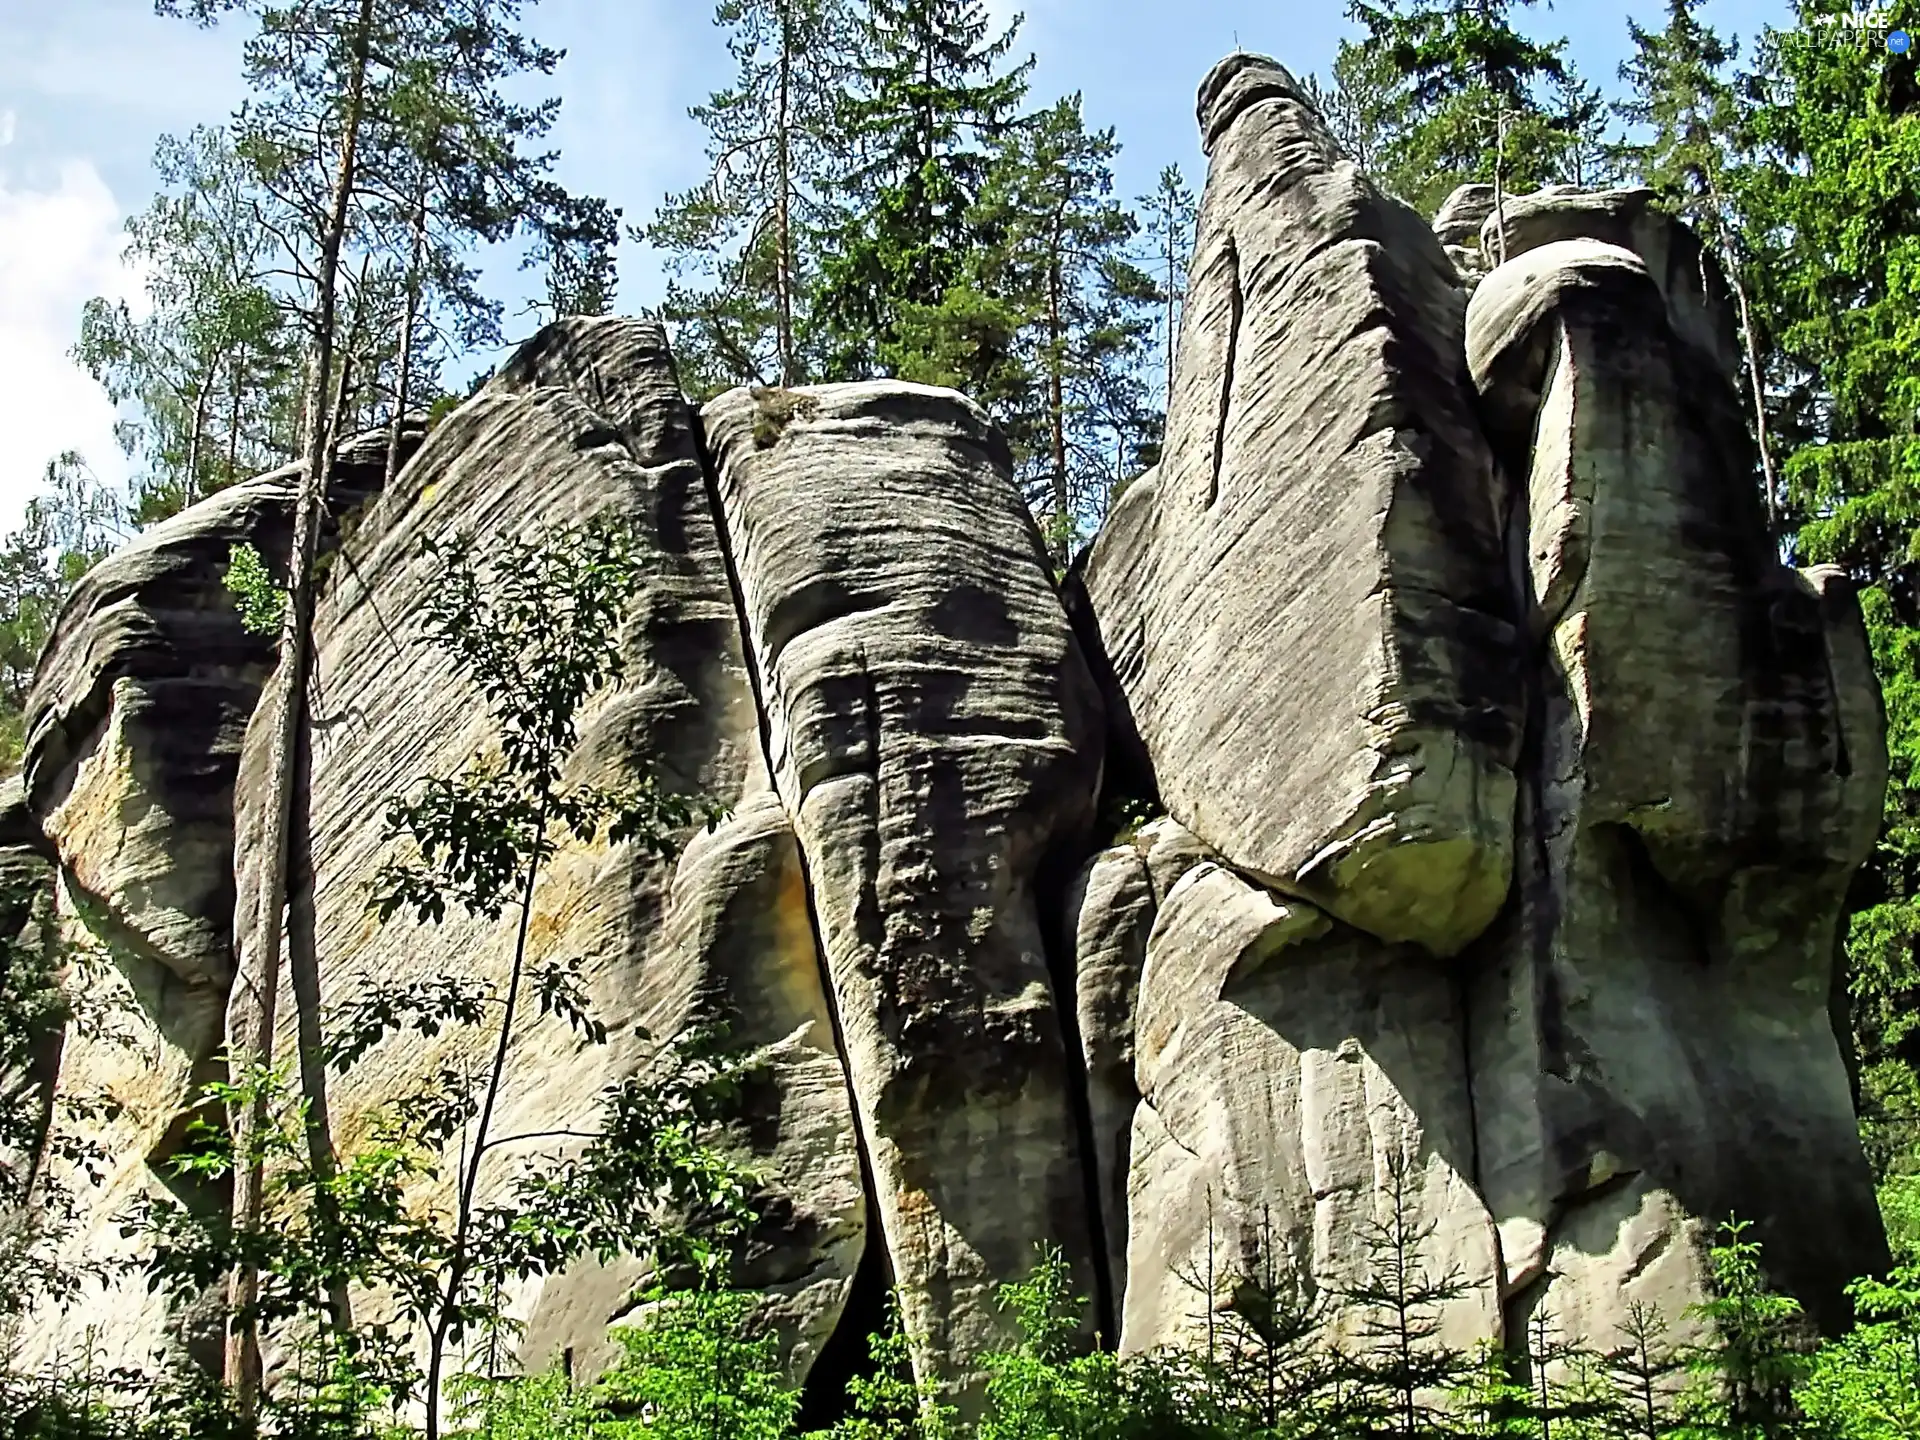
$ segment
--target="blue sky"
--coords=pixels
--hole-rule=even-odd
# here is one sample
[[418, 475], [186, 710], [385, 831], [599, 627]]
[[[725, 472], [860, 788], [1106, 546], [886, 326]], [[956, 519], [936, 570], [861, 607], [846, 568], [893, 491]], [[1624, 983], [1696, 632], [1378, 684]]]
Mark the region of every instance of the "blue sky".
[[[112, 439], [113, 410], [104, 393], [66, 359], [83, 302], [94, 294], [138, 296], [138, 279], [119, 260], [121, 225], [146, 202], [154, 183], [149, 161], [156, 136], [224, 118], [240, 100], [239, 49], [244, 31], [233, 21], [211, 31], [153, 16], [150, 0], [0, 0], [0, 527], [11, 527], [52, 455], [75, 448], [111, 483], [122, 483], [127, 469]], [[1348, 26], [1342, 0], [1028, 0], [989, 0], [1003, 20], [1024, 8], [1020, 47], [1039, 57], [1032, 82], [1036, 101], [1080, 89], [1091, 123], [1116, 127], [1121, 144], [1120, 193], [1141, 194], [1167, 162], [1179, 162], [1197, 186], [1202, 168], [1193, 119], [1193, 91], [1209, 65], [1237, 47], [1271, 54], [1298, 72], [1324, 71]], [[623, 205], [629, 219], [645, 219], [662, 195], [703, 178], [702, 136], [685, 111], [727, 78], [727, 60], [708, 0], [545, 0], [530, 7], [530, 29], [569, 52], [552, 85], [565, 102], [552, 141], [562, 153], [561, 179]], [[1663, 0], [1565, 0], [1537, 7], [1523, 22], [1533, 34], [1567, 36], [1580, 69], [1610, 89], [1628, 46], [1626, 17], [1657, 25]], [[1787, 0], [1709, 0], [1704, 16], [1722, 32], [1746, 38], [1787, 17]], [[659, 268], [643, 247], [628, 245], [621, 256], [622, 308], [651, 304], [662, 289]], [[513, 264], [501, 262], [501, 279], [511, 286]]]

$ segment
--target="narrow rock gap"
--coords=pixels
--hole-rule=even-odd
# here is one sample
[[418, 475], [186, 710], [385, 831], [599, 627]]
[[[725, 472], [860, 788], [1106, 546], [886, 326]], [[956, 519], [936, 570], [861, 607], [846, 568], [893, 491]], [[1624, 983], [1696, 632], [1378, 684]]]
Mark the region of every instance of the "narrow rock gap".
[[1237, 355], [1244, 310], [1244, 299], [1237, 248], [1230, 235], [1225, 245], [1225, 258], [1228, 271], [1230, 315], [1221, 389], [1216, 420], [1207, 506], [1211, 508], [1217, 501], [1237, 363]]
[[1095, 1292], [1091, 1299], [1096, 1330], [1105, 1348], [1117, 1348], [1120, 1301], [1109, 1266], [1109, 1241], [1099, 1175], [1097, 1138], [1094, 1127], [1090, 1076], [1078, 1016], [1077, 927], [1064, 902], [1080, 872], [1099, 851], [1092, 851], [1076, 865], [1073, 847], [1059, 850], [1044, 861], [1035, 875], [1035, 895], [1042, 946], [1061, 1034], [1067, 1093], [1075, 1135]]
[[[883, 1331], [888, 1321], [888, 1301], [894, 1285], [886, 1247], [877, 1225], [870, 1221], [866, 1229], [860, 1258], [841, 1313], [830, 1336], [822, 1346], [801, 1386], [801, 1402], [794, 1426], [797, 1434], [829, 1429], [849, 1416], [849, 1384], [853, 1379], [872, 1377], [876, 1372], [868, 1338]], [[869, 1217], [877, 1214], [877, 1199], [872, 1188], [871, 1170], [862, 1164], [862, 1186]]]
[[[845, 1033], [819, 916], [808, 857], [795, 825], [795, 852], [806, 896], [808, 919], [837, 1058], [840, 1064], [861, 1171], [864, 1206], [864, 1247], [838, 1324], [820, 1358], [839, 1351], [842, 1333], [859, 1327], [862, 1277], [877, 1270], [881, 1277], [881, 1303], [892, 1285], [892, 1267], [881, 1230], [871, 1147], [864, 1131], [850, 1071]], [[769, 713], [743, 587], [726, 518], [718, 478], [700, 413], [687, 402], [704, 489], [736, 616], [743, 665], [754, 702], [762, 761], [773, 776]], [[869, 1324], [850, 1343], [859, 1348], [874, 1326]], [[839, 1377], [842, 1395], [846, 1378], [857, 1371], [849, 1370]], [[809, 1398], [815, 1392], [810, 1377], [806, 1388]]]

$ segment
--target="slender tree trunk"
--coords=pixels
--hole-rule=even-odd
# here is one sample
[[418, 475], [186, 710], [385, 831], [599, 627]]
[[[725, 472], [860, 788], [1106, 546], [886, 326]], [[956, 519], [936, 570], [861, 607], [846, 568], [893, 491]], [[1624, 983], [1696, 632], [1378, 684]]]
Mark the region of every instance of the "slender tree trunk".
[[[330, 1254], [337, 1254], [341, 1232], [338, 1211], [329, 1187], [337, 1172], [337, 1154], [333, 1141], [328, 1098], [315, 927], [310, 816], [310, 728], [303, 724], [299, 729], [289, 833], [289, 867], [286, 951], [295, 997], [300, 1080], [306, 1108], [306, 1135], [310, 1168], [318, 1184], [315, 1200], [316, 1223]], [[331, 475], [354, 383], [355, 357], [351, 351], [343, 357], [328, 432], [328, 447], [325, 474]], [[345, 1279], [334, 1277], [328, 1284], [328, 1306], [337, 1331], [344, 1334], [352, 1324], [351, 1300]], [[308, 635], [306, 667], [310, 676], [315, 659]]]
[[1507, 243], [1504, 220], [1504, 168], [1507, 118], [1504, 97], [1496, 98], [1496, 148], [1494, 174], [1494, 206], [1497, 264], [1504, 264], [1507, 259]]
[[384, 475], [384, 488], [391, 488], [397, 475], [404, 422], [410, 398], [412, 347], [422, 289], [421, 279], [425, 239], [427, 171], [423, 163], [415, 199], [405, 307], [399, 336], [398, 373]]
[[[279, 645], [279, 661], [261, 700], [272, 720], [265, 820], [258, 857], [264, 880], [251, 920], [254, 932], [243, 939], [242, 962], [229, 1008], [229, 1055], [242, 1073], [258, 1072], [271, 1064], [299, 747], [305, 716], [306, 667], [313, 604], [312, 575], [332, 437], [328, 433], [337, 279], [356, 171], [357, 147], [365, 102], [374, 0], [360, 0], [337, 167], [317, 264], [316, 309], [304, 408], [304, 469], [296, 502], [288, 578], [290, 597]], [[225, 1357], [226, 1376], [241, 1415], [250, 1418], [257, 1412], [261, 1379], [258, 1323], [251, 1313], [259, 1298], [259, 1271], [245, 1262], [234, 1269], [228, 1292], [233, 1313]], [[264, 1174], [254, 1152], [267, 1123], [265, 1095], [238, 1107], [232, 1119], [236, 1170], [232, 1224], [239, 1233], [257, 1230], [262, 1222]]]
[[1761, 461], [1770, 539], [1777, 543], [1780, 533], [1778, 488], [1765, 409], [1764, 383], [1760, 366], [1749, 299], [1726, 225], [1724, 205], [1715, 176], [1708, 168], [1706, 175], [1713, 212], [1715, 237], [1726, 276], [1736, 298], [1758, 448]]
[[197, 389], [186, 463], [186, 482], [184, 488], [185, 505], [192, 505], [199, 497], [199, 477], [203, 440], [207, 418], [209, 392], [214, 380], [214, 370], [210, 364]]
[[1163, 408], [1170, 413], [1176, 352], [1176, 307], [1175, 282], [1179, 243], [1178, 229], [1179, 225], [1178, 207], [1169, 199], [1166, 212], [1166, 287], [1165, 346], [1166, 398]]
[[1064, 412], [1063, 370], [1065, 362], [1062, 332], [1062, 285], [1059, 223], [1056, 217], [1049, 268], [1048, 320], [1048, 401], [1053, 491], [1057, 524], [1059, 531], [1060, 563], [1064, 565], [1069, 557], [1068, 529], [1070, 518]]
[[793, 328], [794, 267], [791, 206], [792, 181], [791, 170], [790, 95], [793, 46], [791, 0], [780, 0], [780, 47], [777, 88], [776, 162], [777, 166], [777, 339], [781, 385], [790, 386], [799, 383]]
[[232, 364], [232, 385], [230, 395], [229, 428], [227, 448], [226, 483], [231, 484], [237, 480], [244, 380], [244, 359], [245, 353], [244, 348], [234, 357]]
[[488, 1083], [475, 1124], [472, 1147], [462, 1177], [445, 1289], [431, 1335], [426, 1390], [426, 1440], [440, 1440], [440, 1403], [447, 1347], [455, 1312], [473, 1262], [468, 1250], [472, 1215], [480, 1171], [487, 1154], [489, 1130], [504, 1079], [522, 982], [535, 891], [540, 870], [540, 853], [550, 812], [552, 788], [550, 783], [542, 787], [534, 832], [534, 847], [523, 888], [513, 962]]

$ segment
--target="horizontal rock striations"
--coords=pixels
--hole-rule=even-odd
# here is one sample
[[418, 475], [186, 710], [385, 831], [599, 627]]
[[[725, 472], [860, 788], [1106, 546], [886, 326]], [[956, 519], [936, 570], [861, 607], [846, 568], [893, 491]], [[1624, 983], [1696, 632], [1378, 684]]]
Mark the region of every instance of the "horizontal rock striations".
[[1101, 767], [1099, 698], [1053, 588], [1040, 538], [1013, 482], [1007, 446], [979, 408], [952, 391], [878, 382], [787, 390], [733, 390], [702, 412], [767, 720], [774, 779], [799, 834], [889, 1257], [920, 1365], [967, 1388], [972, 1357], [1011, 1336], [995, 1287], [1025, 1274], [1040, 1242], [1062, 1244], [1086, 1290], [1098, 1283], [1077, 1105], [1037, 892], [1063, 851], [1085, 844]]
[[[570, 840], [544, 872], [531, 928], [536, 958], [578, 958], [611, 1044], [530, 1025], [509, 1071], [501, 1133], [575, 1129], [657, 1035], [716, 1020], [773, 1060], [729, 1139], [760, 1171], [759, 1222], [740, 1262], [793, 1381], [838, 1382], [889, 1282], [897, 1284], [916, 1368], [968, 1409], [1011, 1322], [995, 1292], [1058, 1243], [1104, 1341], [1131, 1350], [1195, 1342], [1269, 1270], [1326, 1306], [1328, 1335], [1362, 1335], [1383, 1235], [1398, 1225], [1415, 1268], [1458, 1285], [1437, 1320], [1449, 1340], [1521, 1343], [1534, 1317], [1606, 1349], [1635, 1301], [1684, 1332], [1706, 1290], [1711, 1229], [1731, 1210], [1754, 1220], [1774, 1280], [1825, 1326], [1843, 1319], [1842, 1281], [1885, 1258], [1844, 1067], [1837, 925], [1882, 813], [1885, 724], [1856, 599], [1842, 574], [1781, 565], [1752, 470], [1726, 286], [1698, 238], [1635, 190], [1456, 191], [1432, 227], [1358, 173], [1282, 66], [1237, 54], [1206, 77], [1198, 115], [1210, 162], [1164, 448], [1057, 588], [1000, 431], [958, 393], [895, 381], [730, 391], [695, 415], [656, 322], [572, 319], [545, 328], [425, 438], [386, 492], [379, 439], [344, 447], [316, 624], [308, 784], [292, 909], [333, 1006], [379, 979], [501, 980], [513, 942], [506, 922], [375, 923], [365, 889], [390, 852], [381, 802], [486, 752], [484, 698], [420, 634], [426, 542], [465, 533], [487, 548], [591, 516], [625, 521], [644, 560], [620, 640], [626, 672], [584, 715], [573, 779], [614, 781], [638, 769], [726, 808], [669, 858]], [[295, 471], [212, 496], [102, 563], [76, 591], [40, 664], [21, 781], [0, 795], [0, 924], [96, 946], [87, 992], [125, 1018], [114, 1038], [74, 1025], [0, 1086], [49, 1115], [53, 1096], [116, 1101], [3, 1166], [59, 1182], [65, 1141], [96, 1144], [109, 1161], [69, 1243], [73, 1258], [140, 1261], [117, 1217], [166, 1186], [201, 1083], [217, 1077], [239, 908], [260, 895], [258, 696], [274, 651], [241, 628], [220, 580], [233, 542], [284, 554]], [[89, 1344], [114, 1362], [169, 1349], [217, 1364], [219, 1295], [172, 1311], [132, 1277], [31, 1331], [29, 1362]], [[601, 1364], [645, 1274], [617, 1260], [516, 1289], [524, 1360]], [[481, 1062], [473, 1032], [389, 1038], [334, 1086], [335, 1132], [351, 1146], [384, 1108]]]

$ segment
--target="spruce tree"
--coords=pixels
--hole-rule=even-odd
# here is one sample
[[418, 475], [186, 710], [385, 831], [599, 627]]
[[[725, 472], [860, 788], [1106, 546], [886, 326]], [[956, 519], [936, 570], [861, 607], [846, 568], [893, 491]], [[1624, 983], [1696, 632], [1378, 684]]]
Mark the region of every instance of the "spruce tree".
[[1389, 188], [1402, 177], [1393, 164], [1395, 153], [1405, 142], [1413, 119], [1409, 78], [1395, 65], [1393, 52], [1380, 46], [1341, 41], [1327, 81], [1310, 74], [1306, 79], [1307, 92], [1345, 152], [1363, 172]]
[[1657, 33], [1628, 20], [1636, 54], [1620, 66], [1620, 78], [1630, 86], [1629, 96], [1615, 107], [1621, 118], [1650, 132], [1644, 141], [1613, 146], [1614, 157], [1673, 211], [1692, 222], [1717, 255], [1735, 293], [1742, 333], [1750, 411], [1762, 465], [1762, 481], [1770, 519], [1777, 525], [1780, 499], [1768, 423], [1762, 337], [1758, 336], [1747, 276], [1750, 260], [1741, 243], [1741, 220], [1735, 210], [1729, 171], [1743, 140], [1741, 110], [1726, 72], [1736, 58], [1737, 46], [1725, 42], [1696, 16], [1702, 0], [1669, 0], [1667, 26]]
[[[1088, 131], [1078, 94], [1062, 100], [1002, 136], [975, 220], [994, 239], [966, 276], [978, 295], [998, 300], [1011, 320], [1009, 378], [988, 401], [1012, 439], [1023, 483], [1059, 565], [1064, 565], [1080, 533], [1103, 518], [1110, 498], [1148, 429], [1146, 396], [1138, 371], [1151, 331], [1157, 288], [1126, 254], [1137, 222], [1113, 197], [1112, 161], [1119, 148], [1111, 130]], [[953, 312], [956, 297], [973, 313], [974, 299], [964, 288], [951, 291], [941, 306], [909, 307], [902, 336], [914, 339], [933, 331]], [[973, 360], [963, 354], [956, 375], [922, 375], [966, 386]], [[938, 344], [910, 346], [924, 355]]]
[[1404, 142], [1385, 166], [1385, 186], [1430, 217], [1459, 183], [1491, 182], [1496, 188], [1496, 210], [1504, 193], [1534, 188], [1555, 178], [1563, 140], [1561, 128], [1538, 92], [1540, 86], [1564, 78], [1563, 41], [1544, 44], [1524, 38], [1511, 23], [1514, 6], [1532, 6], [1531, 0], [1352, 0], [1347, 13], [1366, 27], [1372, 45], [1383, 50], [1406, 81], [1410, 122]]
[[1154, 191], [1137, 199], [1136, 206], [1142, 216], [1141, 233], [1147, 243], [1144, 258], [1148, 271], [1158, 285], [1162, 317], [1159, 329], [1159, 365], [1162, 375], [1162, 409], [1170, 406], [1180, 318], [1186, 294], [1186, 273], [1196, 236], [1197, 200], [1177, 165], [1168, 165], [1161, 171]]
[[[1920, 967], [1915, 958], [1920, 935], [1920, 377], [1920, 88], [1914, 58], [1890, 52], [1881, 33], [1840, 28], [1838, 0], [1799, 0], [1794, 27], [1765, 35], [1741, 88], [1753, 152], [1734, 177], [1758, 329], [1766, 338], [1767, 414], [1783, 455], [1779, 474], [1795, 562], [1841, 564], [1865, 587], [1861, 599], [1887, 712], [1891, 773], [1882, 843], [1854, 886], [1846, 949], [1861, 1074], [1862, 1136], [1882, 1176], [1920, 1170]], [[1910, 4], [1894, 7], [1888, 22], [1920, 30], [1920, 17]]]
[[834, 146], [827, 180], [834, 207], [823, 221], [828, 254], [812, 300], [829, 379], [900, 373], [924, 357], [925, 327], [909, 339], [909, 312], [939, 306], [992, 237], [982, 232], [975, 211], [993, 165], [993, 151], [1024, 99], [1031, 62], [1009, 64], [1019, 22], [995, 36], [984, 0], [866, 0], [855, 31], [856, 60], [834, 119]]
[[1334, 1300], [1358, 1313], [1358, 1345], [1340, 1355], [1337, 1377], [1341, 1411], [1368, 1434], [1387, 1440], [1421, 1440], [1446, 1435], [1452, 1426], [1451, 1412], [1435, 1398], [1461, 1393], [1479, 1368], [1475, 1358], [1441, 1339], [1441, 1310], [1471, 1293], [1472, 1283], [1456, 1268], [1435, 1273], [1422, 1255], [1436, 1228], [1417, 1214], [1419, 1168], [1414, 1161], [1397, 1152], [1389, 1157], [1379, 1199], [1385, 1204], [1383, 1213], [1362, 1223], [1359, 1237], [1367, 1259], [1367, 1272], [1360, 1280], [1331, 1289]]

